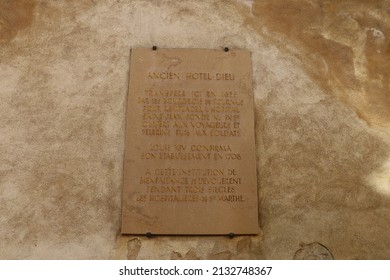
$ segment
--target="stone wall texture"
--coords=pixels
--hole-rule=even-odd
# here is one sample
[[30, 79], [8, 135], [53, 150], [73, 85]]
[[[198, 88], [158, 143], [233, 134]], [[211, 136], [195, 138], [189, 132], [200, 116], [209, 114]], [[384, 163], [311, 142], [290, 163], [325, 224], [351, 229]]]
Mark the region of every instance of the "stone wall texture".
[[[0, 0], [0, 259], [390, 259], [390, 0], [342, 0], [336, 1], [314, 0], [243, 0], [239, 1], [193, 0], [184, 1], [130, 0], [103, 1], [91, 0]], [[218, 236], [159, 236], [148, 239], [142, 236], [120, 235], [125, 115], [129, 68], [129, 49], [137, 47], [150, 47], [154, 45], [164, 48], [203, 48], [220, 49], [224, 47], [251, 50], [252, 56], [256, 119], [256, 134], [260, 223], [262, 233], [257, 236], [240, 236], [233, 238]]]

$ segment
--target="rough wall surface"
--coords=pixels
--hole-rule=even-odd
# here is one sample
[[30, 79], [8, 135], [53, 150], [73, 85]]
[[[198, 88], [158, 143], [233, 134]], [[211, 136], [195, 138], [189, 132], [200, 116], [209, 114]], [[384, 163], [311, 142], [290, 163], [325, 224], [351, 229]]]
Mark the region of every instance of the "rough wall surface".
[[[358, 0], [324, 1], [320, 0], [198, 1], [106, 1], [84, 0], [75, 1], [25, 0], [16, 1], [0, 0], [0, 259], [232, 259], [332, 259], [390, 259], [390, 68], [390, 0]], [[225, 46], [250, 50], [252, 54], [254, 89], [256, 108], [256, 135], [258, 158], [259, 219], [263, 234], [251, 237], [160, 237], [120, 236], [120, 224], [125, 108], [128, 81], [129, 51], [131, 47], [147, 47], [154, 45], [167, 48], [221, 48]]]

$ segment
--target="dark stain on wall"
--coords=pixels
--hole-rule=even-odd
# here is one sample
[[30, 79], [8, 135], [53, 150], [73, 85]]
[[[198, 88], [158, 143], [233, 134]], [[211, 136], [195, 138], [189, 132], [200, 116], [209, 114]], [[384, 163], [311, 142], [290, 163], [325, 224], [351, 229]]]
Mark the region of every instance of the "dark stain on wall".
[[28, 27], [32, 24], [34, 15], [34, 9], [36, 5], [36, 2], [32, 0], [0, 0], [0, 44], [11, 40], [16, 37], [19, 31]]

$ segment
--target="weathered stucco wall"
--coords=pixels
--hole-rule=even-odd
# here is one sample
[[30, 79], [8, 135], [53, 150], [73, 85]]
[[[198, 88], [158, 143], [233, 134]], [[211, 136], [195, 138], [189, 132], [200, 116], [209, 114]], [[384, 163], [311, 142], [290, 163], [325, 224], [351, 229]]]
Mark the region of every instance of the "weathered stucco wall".
[[[293, 0], [231, 1], [98, 1], [0, 0], [0, 259], [72, 258], [105, 259], [109, 258], [220, 259], [255, 259], [329, 258], [344, 259], [390, 259], [390, 68], [390, 0], [352, 1]], [[128, 81], [129, 49], [133, 47], [149, 47], [153, 45], [165, 48], [220, 48], [225, 47], [247, 49], [252, 52], [254, 89], [256, 108], [256, 135], [258, 158], [259, 219], [263, 234], [252, 237], [158, 237], [120, 236], [120, 223], [125, 107]]]

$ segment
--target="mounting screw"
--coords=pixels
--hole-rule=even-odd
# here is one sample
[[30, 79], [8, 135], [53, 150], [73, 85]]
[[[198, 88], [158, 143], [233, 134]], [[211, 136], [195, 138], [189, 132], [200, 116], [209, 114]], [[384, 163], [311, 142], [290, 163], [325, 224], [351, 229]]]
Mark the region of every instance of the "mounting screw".
[[226, 46], [224, 49], [225, 52], [228, 52], [229, 50], [228, 46], [227, 48]]
[[153, 46], [152, 48], [153, 50], [157, 50], [157, 46]]
[[147, 238], [152, 238], [152, 233], [151, 232], [147, 232], [146, 234]]
[[234, 233], [230, 233], [228, 234], [230, 238], [232, 238], [236, 235]]

